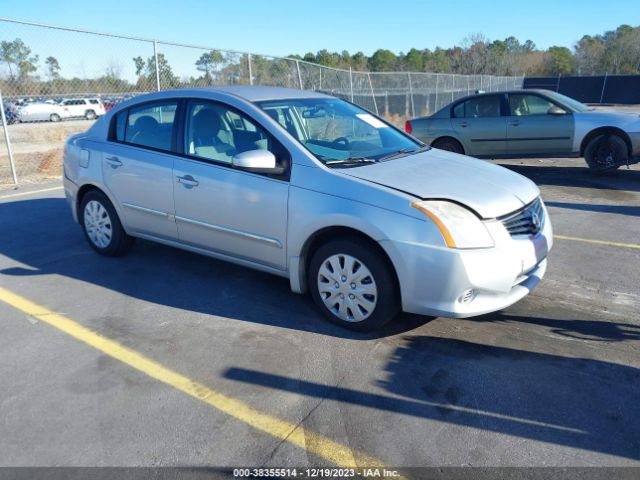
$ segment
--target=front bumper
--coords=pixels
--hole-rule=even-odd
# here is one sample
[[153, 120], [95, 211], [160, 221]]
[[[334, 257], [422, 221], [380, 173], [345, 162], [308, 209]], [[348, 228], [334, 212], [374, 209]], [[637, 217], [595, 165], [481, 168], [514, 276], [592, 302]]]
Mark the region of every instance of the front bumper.
[[[503, 309], [523, 298], [535, 288], [545, 274], [547, 265], [546, 257], [552, 246], [553, 238], [552, 227], [545, 209], [545, 223], [542, 230], [536, 236], [518, 239], [511, 237], [498, 220], [488, 227], [495, 243], [494, 248], [462, 250], [403, 242], [385, 241], [380, 243], [389, 255], [396, 269], [400, 285], [403, 310], [410, 313], [459, 318], [479, 315]], [[466, 301], [462, 300], [467, 295]]]

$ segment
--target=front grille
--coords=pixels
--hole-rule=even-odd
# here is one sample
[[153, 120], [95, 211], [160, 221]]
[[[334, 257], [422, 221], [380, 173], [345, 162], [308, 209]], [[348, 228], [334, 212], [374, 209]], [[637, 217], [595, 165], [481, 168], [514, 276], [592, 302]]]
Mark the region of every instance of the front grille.
[[522, 209], [499, 218], [512, 237], [531, 236], [538, 234], [543, 227], [544, 223], [544, 210], [540, 198], [538, 198]]

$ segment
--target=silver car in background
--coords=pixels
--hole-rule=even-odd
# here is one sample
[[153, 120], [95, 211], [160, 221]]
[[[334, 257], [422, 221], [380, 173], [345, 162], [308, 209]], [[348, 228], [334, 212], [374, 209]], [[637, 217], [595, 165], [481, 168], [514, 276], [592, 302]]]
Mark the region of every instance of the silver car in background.
[[17, 117], [18, 121], [23, 122], [48, 121], [57, 122], [70, 117], [69, 111], [62, 106], [50, 103], [33, 102], [35, 103], [27, 103], [19, 107], [17, 111]]
[[293, 292], [309, 292], [329, 321], [361, 331], [379, 328], [401, 310], [418, 314], [467, 317], [505, 308], [527, 295], [544, 276], [553, 231], [537, 186], [526, 178], [501, 167], [428, 147], [360, 107], [333, 97], [314, 92], [268, 87], [224, 87], [167, 91], [141, 96], [117, 105], [86, 132], [70, 137], [64, 151], [64, 184], [68, 202], [90, 245], [99, 253], [112, 256], [124, 254], [137, 236], [289, 278]]
[[430, 116], [417, 118], [407, 122], [405, 130], [424, 142], [437, 148], [478, 157], [516, 157], [529, 156], [584, 157], [590, 169], [597, 171], [611, 170], [638, 161], [634, 156], [640, 155], [640, 117], [638, 113], [608, 111], [587, 106], [566, 96], [546, 90], [516, 90], [505, 92], [482, 93], [457, 100]]

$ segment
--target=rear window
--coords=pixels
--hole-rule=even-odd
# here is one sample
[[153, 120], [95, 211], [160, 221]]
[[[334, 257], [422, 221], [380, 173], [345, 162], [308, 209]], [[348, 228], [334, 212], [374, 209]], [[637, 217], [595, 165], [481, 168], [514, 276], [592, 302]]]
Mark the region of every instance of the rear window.
[[177, 102], [166, 102], [134, 107], [117, 115], [115, 129], [116, 140], [136, 145], [167, 151], [171, 150], [173, 128], [177, 106]]

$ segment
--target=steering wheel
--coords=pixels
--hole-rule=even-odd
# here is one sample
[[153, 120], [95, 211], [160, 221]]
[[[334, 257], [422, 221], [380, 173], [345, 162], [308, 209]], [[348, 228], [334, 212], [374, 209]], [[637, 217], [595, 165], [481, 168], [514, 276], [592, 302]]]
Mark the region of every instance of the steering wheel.
[[332, 145], [339, 146], [343, 146], [348, 148], [350, 143], [347, 137], [342, 136], [335, 139], [331, 142]]

